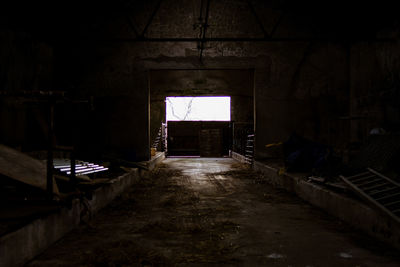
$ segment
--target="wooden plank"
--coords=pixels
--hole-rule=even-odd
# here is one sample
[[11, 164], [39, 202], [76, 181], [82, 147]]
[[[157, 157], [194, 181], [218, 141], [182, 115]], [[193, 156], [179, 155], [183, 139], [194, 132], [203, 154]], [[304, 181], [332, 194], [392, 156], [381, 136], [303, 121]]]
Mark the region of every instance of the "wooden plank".
[[[21, 182], [41, 189], [46, 191], [46, 164], [23, 153], [19, 151], [6, 146], [0, 144], [0, 172], [1, 174]], [[53, 192], [59, 196], [58, 188], [53, 177]]]

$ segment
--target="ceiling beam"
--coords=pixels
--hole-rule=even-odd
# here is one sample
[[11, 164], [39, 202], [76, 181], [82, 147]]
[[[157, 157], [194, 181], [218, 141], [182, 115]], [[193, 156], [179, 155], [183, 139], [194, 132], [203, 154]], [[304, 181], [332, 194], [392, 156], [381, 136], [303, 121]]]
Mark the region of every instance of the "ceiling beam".
[[[172, 38], [174, 37], [166, 38], [107, 38], [103, 39], [99, 38], [91, 38], [80, 37], [76, 38], [70, 38], [69, 41], [95, 42], [162, 42], [227, 42], [308, 42], [312, 41], [321, 42], [394, 42], [398, 41], [394, 38], [383, 38], [363, 37], [345, 38], [319, 37], [321, 38], [313, 37], [306, 37], [302, 38], [296, 37], [265, 38], [249, 37], [225, 37], [199, 38], [193, 37], [183, 38]], [[68, 41], [62, 38], [61, 37], [60, 41]]]

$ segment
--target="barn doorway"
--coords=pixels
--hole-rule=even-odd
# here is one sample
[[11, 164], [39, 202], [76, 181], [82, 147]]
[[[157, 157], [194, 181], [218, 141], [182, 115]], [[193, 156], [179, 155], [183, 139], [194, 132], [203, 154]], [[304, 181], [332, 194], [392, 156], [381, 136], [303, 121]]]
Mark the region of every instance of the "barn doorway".
[[166, 140], [168, 156], [215, 157], [229, 156], [229, 152], [231, 136], [230, 132], [231, 110], [231, 96], [185, 96], [183, 97], [171, 96], [165, 98], [167, 131]]

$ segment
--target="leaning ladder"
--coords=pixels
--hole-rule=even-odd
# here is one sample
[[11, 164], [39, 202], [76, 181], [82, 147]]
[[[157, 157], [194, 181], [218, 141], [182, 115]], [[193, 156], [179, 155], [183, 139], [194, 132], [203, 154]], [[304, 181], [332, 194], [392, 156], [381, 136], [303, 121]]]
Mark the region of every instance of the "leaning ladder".
[[383, 175], [372, 169], [368, 168], [367, 167], [367, 171], [359, 174], [347, 177], [340, 176], [343, 181], [355, 192], [368, 201], [374, 204], [378, 208], [387, 214], [400, 224], [400, 184]]
[[163, 152], [165, 145], [165, 138], [166, 124], [162, 123], [162, 125], [160, 127], [156, 137], [151, 147], [154, 148], [158, 148], [160, 143], [161, 145], [161, 149]]
[[247, 136], [245, 152], [245, 162], [249, 164], [253, 164], [254, 156], [254, 134], [251, 134]]

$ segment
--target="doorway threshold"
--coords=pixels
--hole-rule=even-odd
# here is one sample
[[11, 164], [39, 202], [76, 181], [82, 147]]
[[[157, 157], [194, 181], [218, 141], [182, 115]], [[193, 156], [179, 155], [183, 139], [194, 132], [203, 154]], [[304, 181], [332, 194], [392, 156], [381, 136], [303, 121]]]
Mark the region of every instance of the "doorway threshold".
[[200, 158], [200, 156], [167, 156], [167, 158]]

